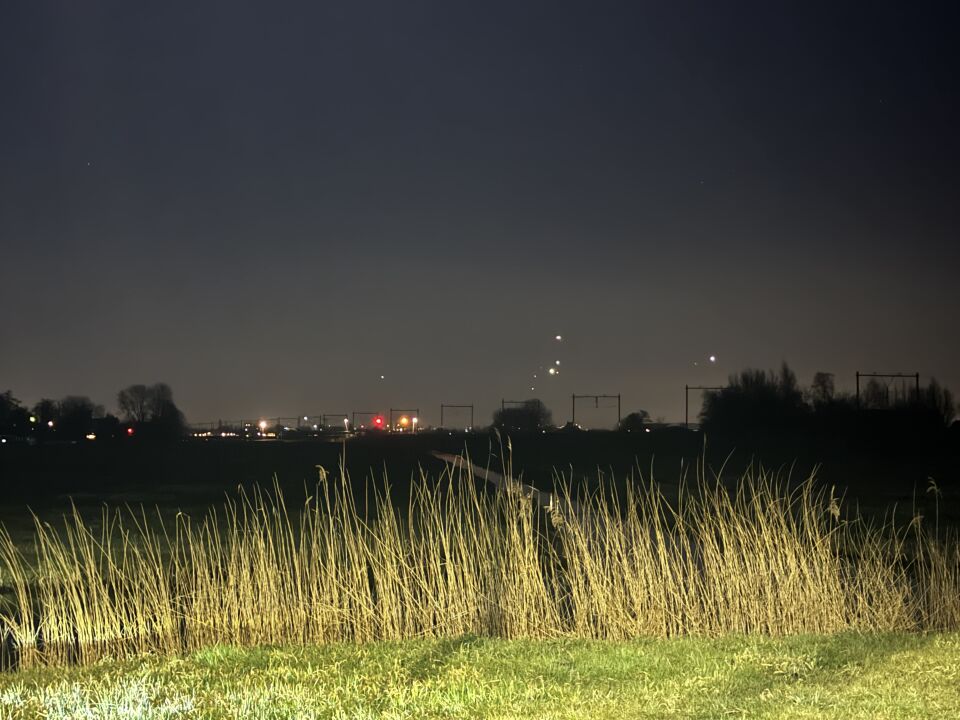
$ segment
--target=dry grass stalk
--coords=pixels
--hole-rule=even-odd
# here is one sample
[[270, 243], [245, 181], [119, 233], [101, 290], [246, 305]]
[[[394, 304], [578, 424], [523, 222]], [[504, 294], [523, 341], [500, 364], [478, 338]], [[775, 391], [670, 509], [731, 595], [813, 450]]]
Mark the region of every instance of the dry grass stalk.
[[394, 508], [388, 486], [371, 488], [361, 504], [347, 478], [333, 479], [322, 471], [315, 493], [299, 507], [288, 509], [280, 490], [244, 492], [198, 522], [181, 513], [170, 528], [140, 512], [105, 511], [98, 534], [91, 531], [75, 509], [60, 532], [36, 520], [36, 562], [27, 562], [7, 532], [0, 528], [0, 565], [12, 599], [0, 612], [0, 623], [16, 649], [19, 666], [78, 662], [142, 653], [178, 653], [218, 644], [252, 645], [456, 636], [627, 638], [641, 636], [824, 633], [845, 630], [954, 630], [960, 627], [960, 552], [955, 538], [946, 540], [924, 530], [919, 522], [901, 531], [888, 522], [875, 528], [858, 519], [841, 519], [837, 500], [809, 479], [792, 489], [774, 474], [751, 470], [733, 490], [702, 477], [681, 491], [682, 502], [670, 504], [654, 482], [631, 484], [622, 499], [609, 487], [575, 500], [568, 487], [551, 497], [547, 511], [517, 482], [490, 491], [467, 464], [449, 467], [435, 483], [423, 475], [414, 479], [408, 508]]

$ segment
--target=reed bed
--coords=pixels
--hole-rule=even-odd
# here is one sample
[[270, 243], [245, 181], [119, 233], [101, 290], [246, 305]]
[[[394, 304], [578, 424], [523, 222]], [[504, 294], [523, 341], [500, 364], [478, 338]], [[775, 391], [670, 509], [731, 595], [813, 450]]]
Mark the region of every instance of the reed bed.
[[960, 626], [960, 544], [926, 529], [919, 520], [904, 528], [842, 515], [838, 499], [811, 479], [791, 484], [775, 473], [752, 469], [731, 488], [700, 476], [669, 501], [652, 480], [628, 483], [625, 494], [606, 488], [575, 498], [566, 483], [544, 508], [517, 482], [492, 490], [468, 466], [449, 467], [438, 477], [413, 477], [409, 503], [398, 509], [385, 481], [358, 498], [344, 472], [334, 477], [322, 470], [314, 493], [290, 508], [279, 489], [243, 491], [201, 519], [180, 515], [171, 523], [131, 509], [105, 509], [99, 531], [93, 533], [75, 509], [58, 530], [36, 520], [36, 559], [27, 561], [8, 533], [0, 528], [0, 568], [9, 588], [0, 616], [8, 656], [17, 667], [90, 662], [145, 653], [174, 654], [221, 644], [252, 646], [475, 635], [509, 638], [628, 638], [741, 633], [779, 635], [844, 631], [957, 630]]

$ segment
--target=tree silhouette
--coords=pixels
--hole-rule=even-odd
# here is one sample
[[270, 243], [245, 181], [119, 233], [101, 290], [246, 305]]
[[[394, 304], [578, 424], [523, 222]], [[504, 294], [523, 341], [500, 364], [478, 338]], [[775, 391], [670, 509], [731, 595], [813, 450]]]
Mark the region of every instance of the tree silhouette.
[[127, 421], [139, 426], [148, 436], [172, 439], [183, 435], [186, 429], [185, 417], [173, 401], [173, 392], [168, 384], [160, 382], [149, 386], [142, 384], [131, 385], [119, 392], [117, 398], [119, 408]]
[[58, 402], [52, 399], [44, 398], [35, 404], [33, 411], [34, 415], [41, 430], [47, 428], [49, 422], [57, 423], [60, 418], [60, 406]]
[[627, 414], [620, 422], [617, 428], [622, 431], [633, 432], [642, 431], [645, 425], [649, 424], [650, 420], [649, 413], [643, 409]]
[[0, 432], [19, 435], [25, 434], [29, 427], [29, 414], [25, 408], [23, 408], [19, 400], [13, 396], [12, 391], [8, 390], [0, 394]]
[[59, 421], [56, 426], [56, 431], [58, 439], [79, 440], [94, 430], [94, 419], [104, 417], [104, 406], [97, 405], [87, 396], [67, 396], [59, 402]]
[[834, 400], [835, 394], [834, 374], [825, 372], [815, 372], [811, 388], [811, 396], [814, 406], [821, 406], [829, 404]]
[[754, 431], [762, 433], [796, 429], [801, 426], [810, 414], [794, 374], [787, 364], [783, 363], [779, 372], [748, 369], [730, 377], [728, 386], [719, 391], [707, 395], [701, 415], [701, 424], [705, 431]]
[[518, 406], [502, 408], [494, 413], [493, 420], [494, 426], [501, 429], [519, 431], [534, 431], [550, 426], [552, 422], [552, 414], [540, 399], [531, 399]]
[[151, 395], [150, 389], [145, 384], [135, 384], [123, 389], [118, 393], [117, 400], [118, 406], [122, 414], [127, 421], [137, 423], [146, 422], [149, 418]]
[[921, 401], [926, 407], [935, 412], [943, 422], [944, 426], [949, 426], [956, 416], [956, 407], [953, 396], [950, 390], [941, 386], [935, 378], [932, 378], [927, 387], [922, 392], [921, 397]]

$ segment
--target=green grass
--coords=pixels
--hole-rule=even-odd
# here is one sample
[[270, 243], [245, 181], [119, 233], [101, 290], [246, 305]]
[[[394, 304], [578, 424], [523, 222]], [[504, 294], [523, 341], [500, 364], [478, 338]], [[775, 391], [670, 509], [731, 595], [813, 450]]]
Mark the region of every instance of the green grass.
[[216, 646], [179, 658], [151, 656], [122, 662], [106, 661], [83, 667], [41, 668], [0, 676], [0, 717], [16, 720], [32, 718], [340, 718], [419, 718], [442, 717], [505, 718], [946, 718], [960, 715], [960, 636], [953, 634], [843, 634], [833, 636], [689, 638], [635, 641], [454, 639], [251, 649]]

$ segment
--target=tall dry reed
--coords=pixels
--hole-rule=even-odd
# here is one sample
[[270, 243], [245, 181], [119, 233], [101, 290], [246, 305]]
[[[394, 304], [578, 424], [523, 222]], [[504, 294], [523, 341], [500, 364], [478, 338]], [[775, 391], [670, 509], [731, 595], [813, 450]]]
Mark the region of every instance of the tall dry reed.
[[289, 508], [280, 490], [244, 492], [198, 521], [182, 514], [166, 524], [142, 511], [104, 510], [100, 531], [93, 533], [75, 509], [59, 530], [36, 520], [36, 560], [27, 561], [8, 533], [0, 528], [0, 567], [9, 589], [0, 624], [17, 666], [82, 662], [141, 653], [177, 653], [222, 643], [246, 645], [459, 636], [628, 638], [642, 636], [823, 633], [852, 629], [864, 631], [957, 629], [960, 625], [960, 553], [957, 542], [926, 531], [919, 522], [907, 528], [842, 517], [837, 500], [810, 479], [793, 487], [774, 474], [752, 469], [731, 489], [700, 476], [670, 502], [653, 481], [629, 484], [625, 496], [603, 487], [588, 497], [573, 497], [567, 485], [543, 508], [516, 482], [491, 490], [467, 467], [447, 469], [438, 479], [414, 478], [408, 507], [395, 507], [386, 484], [357, 499], [343, 471], [336, 479], [322, 470], [314, 495]]

